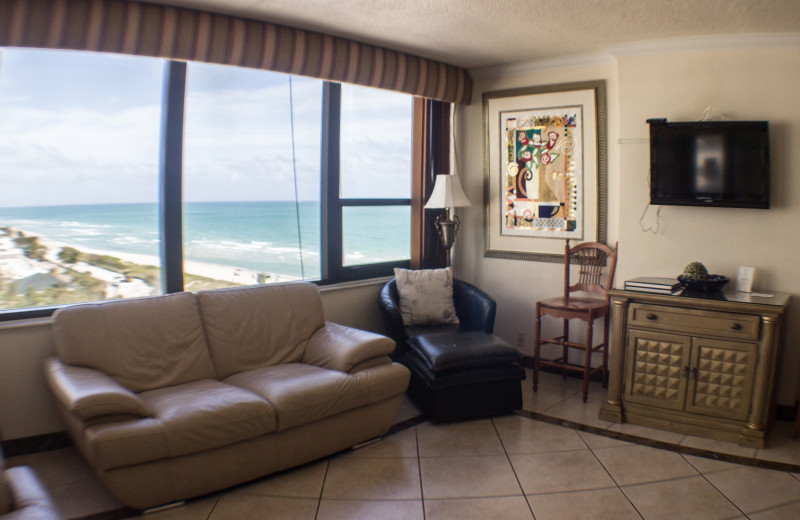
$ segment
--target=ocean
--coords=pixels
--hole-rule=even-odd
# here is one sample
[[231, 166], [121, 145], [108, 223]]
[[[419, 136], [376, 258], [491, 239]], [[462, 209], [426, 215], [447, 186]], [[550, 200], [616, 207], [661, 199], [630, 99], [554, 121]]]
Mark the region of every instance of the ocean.
[[[294, 201], [265, 201], [261, 202], [184, 202], [184, 259], [314, 280], [320, 278], [320, 231], [318, 202], [300, 202], [300, 241]], [[49, 239], [67, 243], [78, 249], [82, 247], [112, 252], [132, 253], [158, 256], [160, 240], [157, 203], [139, 203], [133, 204], [86, 205], [0, 208], [0, 226], [21, 229]], [[409, 207], [371, 207], [345, 208], [343, 228], [344, 240], [345, 266], [410, 258], [410, 211]], [[300, 251], [302, 242], [302, 266]]]

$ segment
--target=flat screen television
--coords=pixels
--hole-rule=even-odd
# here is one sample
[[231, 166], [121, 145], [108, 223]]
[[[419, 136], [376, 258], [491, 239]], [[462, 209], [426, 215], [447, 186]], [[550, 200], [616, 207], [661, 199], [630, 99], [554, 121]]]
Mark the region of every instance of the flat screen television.
[[769, 130], [767, 121], [736, 121], [668, 122], [664, 119], [650, 119], [650, 203], [656, 205], [711, 206], [768, 209], [770, 205], [770, 173]]

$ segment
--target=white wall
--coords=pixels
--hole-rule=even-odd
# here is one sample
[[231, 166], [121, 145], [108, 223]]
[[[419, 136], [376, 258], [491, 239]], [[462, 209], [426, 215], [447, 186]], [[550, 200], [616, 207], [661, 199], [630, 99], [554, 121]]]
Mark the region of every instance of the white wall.
[[[482, 150], [481, 95], [484, 91], [570, 81], [606, 79], [608, 88], [609, 152], [609, 241], [619, 240], [618, 287], [627, 278], [643, 275], [675, 277], [689, 261], [702, 261], [712, 272], [735, 279], [737, 265], [756, 266], [755, 290], [790, 292], [795, 299], [788, 312], [777, 398], [778, 404], [794, 405], [798, 390], [798, 366], [800, 362], [800, 274], [797, 269], [800, 244], [800, 184], [794, 177], [800, 170], [800, 95], [796, 92], [800, 73], [800, 54], [795, 43], [793, 48], [701, 49], [622, 56], [608, 64], [546, 70], [476, 81], [472, 105], [460, 111], [457, 125], [459, 162], [467, 193], [475, 205], [458, 211], [464, 224], [458, 239], [455, 265], [458, 275], [486, 289], [498, 300], [497, 333], [514, 344], [518, 331], [526, 334], [525, 353], [532, 353], [534, 301], [560, 294], [562, 274], [560, 265], [483, 258], [482, 200], [483, 164]], [[672, 121], [700, 119], [706, 106], [730, 119], [770, 120], [772, 173], [772, 210], [712, 208], [662, 207], [659, 234], [645, 233], [638, 223], [648, 201], [649, 150], [647, 118], [665, 117]], [[655, 224], [655, 207], [647, 212], [646, 224]]]

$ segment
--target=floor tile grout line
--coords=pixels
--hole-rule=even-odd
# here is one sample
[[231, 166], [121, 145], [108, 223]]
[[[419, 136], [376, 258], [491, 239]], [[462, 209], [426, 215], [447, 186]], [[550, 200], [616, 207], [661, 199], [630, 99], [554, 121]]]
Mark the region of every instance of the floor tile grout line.
[[[678, 453], [681, 457], [697, 471], [702, 475], [722, 473], [739, 469], [738, 467], [725, 468], [716, 470], [708, 471], [702, 471], [691, 461], [685, 457], [689, 456], [693, 456], [689, 454]], [[725, 460], [720, 462], [726, 462]], [[735, 464], [734, 462], [729, 464]]]
[[673, 443], [613, 430], [607, 429], [549, 415], [544, 413], [521, 409], [512, 413], [517, 416], [557, 425], [606, 437], [661, 449], [729, 462], [746, 466], [757, 467], [781, 471], [794, 472], [800, 471], [800, 465], [762, 459], [698, 448], [687, 445]]
[[630, 498], [624, 491], [621, 486], [614, 477], [608, 469], [602, 462], [593, 450], [582, 436], [578, 435], [581, 440], [586, 446], [588, 450], [614, 483], [617, 489], [625, 498], [634, 510], [639, 516], [643, 520], [644, 520], [644, 516], [639, 510]]
[[491, 422], [497, 436], [503, 449], [505, 455], [514, 475], [519, 487], [531, 514], [533, 520], [536, 520], [536, 517], [529, 499], [525, 492], [518, 475], [513, 463], [503, 441], [496, 424], [494, 418], [491, 418]]
[[742, 513], [749, 518], [749, 515], [758, 514], [790, 505], [796, 503], [800, 504], [800, 499], [796, 499], [769, 507], [756, 510], [749, 513]]
[[206, 516], [206, 520], [211, 520], [211, 518], [221, 499], [222, 499], [222, 495], [220, 494], [215, 501], [209, 512], [207, 518]]
[[701, 473], [702, 478], [707, 482], [729, 502], [743, 515], [749, 519], [749, 515], [742, 510], [738, 505], [711, 481], [706, 477], [706, 475]]
[[326, 461], [326, 465], [322, 485], [320, 489], [317, 505], [314, 518], [317, 520], [321, 506], [321, 502], [323, 494], [327, 480], [328, 473], [330, 466], [331, 459], [329, 456]]
[[625, 484], [620, 486], [622, 488], [630, 488], [656, 484], [668, 482], [672, 482], [700, 477], [704, 475], [698, 472], [698, 474], [694, 475], [674, 477], [658, 480], [645, 482], [641, 482], [629, 484]]
[[414, 427], [417, 455], [417, 462], [420, 486], [420, 499], [422, 510], [423, 520], [427, 520], [426, 519], [425, 496], [424, 495], [423, 478], [421, 468], [420, 444], [419, 439], [419, 429], [416, 424]]
[[[545, 413], [553, 409], [557, 406], [574, 397], [575, 393], [573, 393], [557, 401], [557, 402], [550, 406], [546, 408], [541, 412], [539, 413]], [[533, 393], [536, 394], [536, 392]]]

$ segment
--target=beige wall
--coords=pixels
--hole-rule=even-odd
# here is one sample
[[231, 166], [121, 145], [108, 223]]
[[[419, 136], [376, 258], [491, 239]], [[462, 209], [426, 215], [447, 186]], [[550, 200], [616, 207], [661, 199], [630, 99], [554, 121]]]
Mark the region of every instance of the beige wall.
[[[619, 99], [616, 63], [608, 56], [596, 64], [580, 67], [539, 70], [528, 73], [476, 79], [472, 104], [467, 107], [458, 107], [456, 114], [456, 138], [460, 154], [458, 165], [464, 188], [473, 205], [457, 210], [463, 223], [455, 245], [454, 266], [457, 275], [488, 291], [498, 302], [495, 332], [514, 345], [518, 345], [518, 334], [524, 334], [522, 351], [529, 355], [533, 354], [532, 345], [534, 334], [534, 307], [536, 300], [557, 295], [562, 288], [563, 264], [520, 261], [488, 258], [483, 258], [483, 188], [484, 160], [482, 154], [482, 92], [555, 83], [591, 80], [605, 80], [607, 92], [609, 153], [608, 158], [609, 181], [608, 186], [609, 217], [608, 236], [612, 242], [617, 240], [619, 196], [619, 155], [616, 151], [619, 134], [618, 127]], [[542, 334], [555, 334], [554, 323], [545, 322]], [[576, 334], [581, 334], [580, 327], [572, 327]]]
[[0, 441], [43, 434], [63, 430], [57, 418], [54, 406], [46, 386], [42, 370], [42, 361], [47, 357], [55, 355], [51, 336], [49, 320], [35, 320], [27, 323], [5, 323], [0, 326]]
[[[64, 430], [56, 415], [52, 399], [43, 377], [42, 362], [45, 358], [54, 355], [50, 319], [0, 324], [0, 440], [7, 440], [35, 436]], [[372, 282], [342, 285], [337, 287], [322, 287], [321, 292], [326, 320], [380, 333], [383, 328], [377, 304], [378, 293], [386, 280], [377, 280]]]
[[[800, 169], [800, 96], [796, 93], [800, 70], [800, 52], [795, 48], [761, 48], [757, 49], [708, 50], [621, 56], [611, 65], [543, 71], [476, 82], [473, 105], [461, 111], [458, 123], [460, 163], [467, 191], [475, 206], [458, 212], [466, 223], [457, 243], [456, 268], [459, 275], [489, 290], [498, 300], [497, 333], [514, 343], [519, 332], [526, 334], [525, 351], [530, 353], [533, 333], [533, 306], [536, 299], [559, 294], [562, 275], [557, 265], [483, 258], [482, 210], [481, 95], [483, 91], [569, 81], [604, 79], [608, 82], [609, 134], [609, 240], [619, 240], [620, 254], [617, 276], [618, 284], [636, 275], [676, 276], [689, 261], [702, 261], [711, 272], [735, 279], [737, 265], [756, 266], [755, 290], [793, 293], [795, 298], [788, 315], [777, 399], [779, 404], [793, 405], [798, 392], [797, 382], [800, 359], [800, 276], [797, 269], [800, 242], [800, 183], [794, 180]], [[665, 117], [672, 121], [700, 119], [706, 106], [729, 119], [770, 120], [772, 173], [772, 210], [712, 208], [662, 207], [659, 234], [644, 232], [638, 223], [648, 201], [649, 150], [647, 118]], [[654, 225], [656, 208], [650, 208], [645, 219], [646, 225]]]
[[[623, 253], [620, 257], [619, 272], [621, 280], [641, 275], [677, 275], [689, 261], [701, 261], [713, 272], [735, 279], [738, 265], [756, 266], [755, 290], [788, 292], [795, 295], [786, 323], [785, 348], [777, 399], [780, 404], [794, 404], [797, 393], [798, 362], [800, 358], [800, 273], [797, 268], [800, 249], [800, 186], [796, 179], [800, 166], [800, 100], [797, 89], [800, 76], [800, 52], [796, 49], [761, 49], [757, 50], [724, 50], [627, 57], [619, 59], [620, 100], [621, 156], [620, 228], [619, 233]], [[665, 117], [672, 121], [699, 119], [707, 106], [731, 120], [770, 120], [772, 206], [770, 210], [680, 207], [664, 206], [661, 212], [661, 226], [658, 234], [643, 232], [638, 221], [648, 199], [647, 181], [649, 164], [647, 118]], [[650, 209], [647, 224], [654, 224], [655, 211]]]

